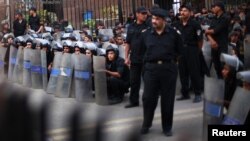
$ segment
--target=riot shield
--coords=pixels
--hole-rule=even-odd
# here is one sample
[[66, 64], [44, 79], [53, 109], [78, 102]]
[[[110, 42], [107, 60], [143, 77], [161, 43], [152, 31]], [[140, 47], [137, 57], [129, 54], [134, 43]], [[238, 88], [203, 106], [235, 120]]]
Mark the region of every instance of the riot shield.
[[14, 67], [13, 76], [13, 82], [20, 84], [23, 84], [23, 64], [24, 54], [23, 47], [20, 46], [18, 49], [17, 54], [16, 63]]
[[6, 76], [5, 75], [6, 71], [5, 73], [5, 64], [6, 66], [5, 57], [6, 53], [7, 49], [8, 48], [2, 47], [0, 45], [0, 80], [4, 80]]
[[107, 82], [106, 73], [104, 70], [106, 69], [105, 64], [105, 57], [99, 56], [94, 56], [93, 61], [94, 69], [94, 73], [95, 95], [96, 103], [100, 105], [108, 105], [107, 86]]
[[42, 80], [43, 84], [42, 82], [43, 88], [45, 91], [47, 89], [48, 79], [47, 63], [47, 58], [46, 51], [41, 50], [41, 60], [42, 74]]
[[54, 57], [52, 69], [50, 73], [50, 76], [49, 81], [47, 87], [47, 93], [52, 94], [54, 94], [56, 92], [56, 88], [58, 80], [58, 78], [60, 71], [60, 64], [62, 57], [62, 53], [60, 52], [56, 52]]
[[31, 61], [31, 76], [32, 88], [37, 89], [43, 89], [42, 73], [42, 68], [41, 59], [40, 55], [41, 57], [41, 51], [39, 50], [32, 50]]
[[33, 50], [32, 49], [24, 48], [24, 53], [23, 68], [23, 86], [27, 87], [31, 87], [32, 86], [31, 82], [32, 84], [31, 79], [31, 59], [33, 52]]
[[230, 104], [229, 109], [225, 118], [224, 119], [223, 124], [228, 125], [240, 125], [244, 124], [245, 121], [247, 117], [248, 113], [250, 109], [250, 103], [249, 105], [250, 97], [250, 91], [247, 90], [239, 87], [236, 90], [234, 95], [232, 99]]
[[245, 70], [246, 70], [250, 69], [250, 36], [247, 36], [244, 41], [244, 64]]
[[16, 48], [13, 46], [11, 46], [10, 49], [9, 64], [8, 75], [8, 79], [9, 81], [13, 81], [13, 73], [16, 62], [17, 56], [17, 48]]
[[118, 45], [119, 55], [120, 57], [124, 59], [125, 59], [125, 46], [124, 45], [120, 45], [119, 47]]
[[72, 56], [74, 63], [74, 75], [73, 79], [74, 83], [74, 87], [75, 97], [77, 101], [90, 101], [92, 97], [92, 88], [88, 85], [91, 83], [92, 83], [91, 65], [91, 58], [90, 58], [85, 55], [79, 54], [81, 55], [74, 55], [76, 54], [72, 55]]
[[58, 81], [56, 87], [56, 91], [55, 95], [58, 97], [67, 98], [70, 96], [71, 85], [72, 79], [73, 69], [73, 65], [72, 61], [71, 54], [67, 53], [64, 53], [62, 56], [60, 67], [60, 72], [58, 76]]
[[209, 42], [205, 40], [203, 40], [203, 45], [202, 50], [206, 64], [208, 68], [210, 68], [212, 59], [211, 54], [211, 46]]
[[204, 101], [203, 120], [203, 137], [204, 141], [207, 140], [207, 131], [208, 125], [215, 124], [221, 124], [223, 116], [223, 110], [224, 92], [224, 80], [222, 80], [214, 78], [205, 77], [205, 82]]
[[98, 34], [101, 35], [105, 35], [110, 37], [110, 38], [114, 37], [113, 30], [111, 29], [99, 29]]

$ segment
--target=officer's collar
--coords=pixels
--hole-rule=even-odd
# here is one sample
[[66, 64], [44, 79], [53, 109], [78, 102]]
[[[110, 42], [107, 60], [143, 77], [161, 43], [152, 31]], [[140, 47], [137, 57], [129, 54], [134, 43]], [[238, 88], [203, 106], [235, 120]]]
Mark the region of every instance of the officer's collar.
[[[163, 33], [162, 31], [162, 34], [165, 33], [169, 32], [169, 27], [166, 23]], [[155, 29], [153, 27], [151, 30], [152, 35], [154, 33], [156, 33]]]

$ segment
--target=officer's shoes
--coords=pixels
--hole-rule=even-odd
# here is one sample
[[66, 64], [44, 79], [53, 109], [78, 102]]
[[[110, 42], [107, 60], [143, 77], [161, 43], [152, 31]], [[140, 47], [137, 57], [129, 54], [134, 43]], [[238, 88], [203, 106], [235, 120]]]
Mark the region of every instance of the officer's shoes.
[[183, 96], [183, 95], [175, 100], [179, 101], [186, 100], [190, 99], [190, 96]]
[[129, 108], [138, 107], [139, 105], [139, 103], [134, 104], [130, 103], [129, 104], [125, 106], [125, 108]]
[[201, 96], [198, 95], [197, 97], [196, 95], [193, 101], [193, 103], [198, 103], [202, 101], [202, 100]]
[[172, 131], [171, 130], [169, 131], [163, 131], [163, 134], [168, 137], [173, 135]]
[[149, 128], [141, 128], [141, 132], [140, 130], [141, 134], [143, 134], [143, 135], [148, 133], [149, 132]]

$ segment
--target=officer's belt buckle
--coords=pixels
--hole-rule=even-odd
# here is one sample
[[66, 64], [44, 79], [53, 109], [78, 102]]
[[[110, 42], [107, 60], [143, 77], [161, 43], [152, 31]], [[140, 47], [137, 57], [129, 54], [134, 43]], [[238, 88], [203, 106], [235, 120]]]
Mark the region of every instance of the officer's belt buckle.
[[157, 63], [158, 64], [160, 65], [164, 63], [163, 62], [162, 60], [158, 60]]

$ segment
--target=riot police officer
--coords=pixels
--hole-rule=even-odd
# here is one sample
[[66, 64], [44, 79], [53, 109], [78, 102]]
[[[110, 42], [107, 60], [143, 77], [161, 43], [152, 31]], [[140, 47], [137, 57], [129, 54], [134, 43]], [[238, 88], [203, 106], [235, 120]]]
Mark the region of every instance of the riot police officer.
[[179, 61], [179, 71], [181, 83], [182, 88], [181, 89], [182, 96], [176, 100], [182, 100], [189, 99], [190, 97], [188, 93], [189, 91], [189, 77], [190, 79], [194, 89], [195, 97], [193, 101], [194, 102], [200, 102], [201, 100], [201, 93], [202, 89], [201, 80], [200, 59], [199, 55], [201, 51], [203, 40], [202, 30], [200, 24], [191, 18], [191, 7], [186, 5], [182, 5], [180, 15], [181, 13], [181, 20], [179, 21], [174, 25], [177, 30], [181, 35], [183, 42], [183, 54]]
[[141, 37], [142, 32], [146, 30], [148, 26], [146, 25], [147, 13], [147, 9], [144, 7], [138, 7], [137, 9], [136, 16], [137, 20], [128, 27], [126, 42], [125, 55], [125, 64], [130, 65], [130, 83], [131, 87], [130, 94], [130, 102], [129, 104], [125, 106], [125, 108], [129, 108], [139, 106], [139, 93], [141, 81], [142, 63], [145, 50], [141, 45], [140, 43]]
[[144, 134], [148, 133], [149, 129], [152, 125], [152, 121], [154, 116], [154, 112], [156, 108], [159, 96], [161, 96], [161, 103], [162, 125], [163, 133], [167, 136], [172, 136], [173, 112], [175, 97], [175, 92], [177, 76], [177, 68], [176, 59], [179, 55], [183, 47], [182, 40], [180, 36], [174, 29], [167, 25], [165, 19], [166, 15], [166, 11], [162, 9], [158, 8], [151, 11], [152, 13], [152, 28], [144, 32], [143, 37], [142, 43], [146, 49], [144, 60], [144, 70], [143, 74], [144, 82], [143, 105], [143, 117], [144, 117], [142, 126], [141, 133]]

